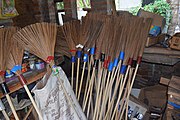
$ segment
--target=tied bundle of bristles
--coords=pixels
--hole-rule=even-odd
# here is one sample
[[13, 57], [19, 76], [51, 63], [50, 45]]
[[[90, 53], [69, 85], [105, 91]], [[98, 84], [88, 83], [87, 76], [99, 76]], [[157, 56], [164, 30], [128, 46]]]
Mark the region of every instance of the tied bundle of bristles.
[[24, 51], [23, 49], [18, 43], [18, 42], [13, 39], [11, 39], [11, 44], [10, 53], [8, 57], [7, 64], [7, 68], [13, 72], [13, 73], [17, 75], [21, 84], [24, 88], [28, 95], [32, 103], [32, 104], [36, 111], [39, 116], [39, 119], [42, 120], [43, 120], [43, 118], [40, 111], [37, 106], [28, 88], [26, 84], [27, 82], [24, 76], [23, 75], [21, 69], [23, 68], [21, 67], [23, 56]]
[[[79, 80], [79, 68], [77, 69], [76, 73], [76, 85], [75, 92], [78, 99], [82, 105], [83, 111], [87, 114], [87, 118], [91, 119], [96, 120], [122, 119], [125, 109], [126, 113], [125, 115], [127, 120], [128, 101], [130, 94], [137, 72], [141, 60], [147, 37], [151, 23], [151, 19], [148, 18], [146, 19], [125, 14], [122, 16], [109, 16], [97, 14], [89, 14], [80, 21], [72, 21], [64, 24], [62, 28], [63, 32], [72, 56], [72, 76], [71, 81], [73, 88], [74, 68], [76, 51], [80, 50], [84, 53], [83, 60], [83, 65], [81, 77]], [[87, 74], [85, 79], [84, 72], [86, 65], [88, 69]], [[80, 59], [81, 55], [77, 52], [77, 58]], [[82, 44], [82, 48], [78, 48], [78, 44]], [[79, 67], [79, 60], [77, 63], [77, 67]], [[80, 87], [85, 86], [85, 90]], [[117, 108], [121, 105], [120, 109]], [[74, 27], [78, 25], [78, 28]]]
[[67, 103], [77, 114], [80, 119], [79, 113], [78, 115], [77, 111], [74, 106], [74, 102], [70, 97], [68, 94], [67, 90], [64, 85], [62, 80], [61, 80], [58, 72], [59, 72], [58, 68], [57, 67], [54, 63], [54, 50], [56, 39], [57, 34], [57, 30], [58, 26], [56, 24], [50, 23], [37, 23], [25, 27], [17, 32], [13, 37], [13, 39], [17, 41], [23, 48], [23, 49], [27, 50], [31, 53], [37, 56], [43, 60], [49, 65], [52, 70], [52, 71], [59, 81], [60, 85], [62, 88], [62, 90], [68, 103]]
[[[6, 96], [8, 102], [14, 116], [16, 120], [19, 120], [18, 116], [12, 102], [10, 97], [9, 94], [10, 92], [6, 84], [4, 76], [7, 65], [8, 57], [10, 53], [11, 45], [12, 45], [11, 42], [12, 42], [11, 39], [14, 33], [16, 33], [17, 29], [18, 28], [12, 27], [10, 28], [1, 28], [0, 31], [0, 86], [4, 95]], [[4, 116], [5, 116], [7, 120], [9, 119], [7, 115], [4, 114]], [[4, 111], [3, 113], [5, 113]]]

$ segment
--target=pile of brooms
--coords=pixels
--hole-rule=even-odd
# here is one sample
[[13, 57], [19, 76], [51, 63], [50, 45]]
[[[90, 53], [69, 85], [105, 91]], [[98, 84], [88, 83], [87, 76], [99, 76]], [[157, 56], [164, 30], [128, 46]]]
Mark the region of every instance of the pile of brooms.
[[[141, 62], [143, 52], [148, 34], [151, 24], [151, 19], [146, 19], [135, 16], [132, 16], [128, 14], [125, 14], [121, 16], [111, 16], [96, 14], [89, 14], [83, 18], [81, 22], [76, 20], [69, 22], [65, 23], [62, 28], [64, 35], [70, 50], [71, 55], [72, 69], [71, 84], [76, 94], [77, 98], [81, 104], [82, 108], [88, 119], [99, 120], [121, 119], [125, 116], [127, 120], [128, 105], [128, 101], [130, 94], [137, 72], [139, 66]], [[76, 62], [76, 70], [74, 66]], [[82, 57], [82, 53], [84, 54]]]
[[[111, 16], [96, 14], [88, 14], [86, 17], [82, 18], [82, 21], [74, 20], [66, 23], [62, 26], [58, 26], [54, 24], [46, 23], [39, 23], [28, 26], [20, 30], [11, 38], [12, 36], [8, 38], [9, 41], [13, 40], [14, 42], [7, 44], [8, 48], [5, 48], [1, 40], [0, 70], [1, 80], [1, 85], [10, 105], [16, 120], [18, 120], [18, 117], [9, 98], [9, 92], [3, 78], [4, 72], [8, 68], [19, 77], [20, 81], [30, 97], [34, 107], [39, 115], [39, 118], [42, 119], [40, 111], [37, 107], [26, 85], [26, 81], [22, 75], [21, 70], [20, 72], [22, 61], [22, 54], [23, 49], [30, 51], [31, 52], [49, 64], [53, 72], [57, 71], [54, 61], [54, 50], [58, 28], [61, 32], [62, 36], [66, 41], [61, 40], [63, 44], [58, 40], [57, 42], [60, 47], [59, 50], [63, 55], [71, 55], [71, 62], [72, 64], [70, 81], [82, 109], [88, 119], [98, 120], [121, 119], [125, 116], [127, 120], [128, 105], [128, 101], [130, 94], [137, 72], [139, 66], [141, 62], [143, 51], [151, 23], [151, 19], [146, 19], [125, 14], [121, 16]], [[70, 99], [65, 88], [63, 88], [63, 84], [58, 75], [57, 75], [66, 97], [72, 107], [73, 107], [73, 100]], [[4, 53], [9, 52], [9, 56]], [[69, 50], [66, 48], [68, 44]], [[3, 35], [7, 37], [7, 34]], [[5, 39], [1, 37], [0, 39]], [[17, 47], [22, 49], [17, 49]]]

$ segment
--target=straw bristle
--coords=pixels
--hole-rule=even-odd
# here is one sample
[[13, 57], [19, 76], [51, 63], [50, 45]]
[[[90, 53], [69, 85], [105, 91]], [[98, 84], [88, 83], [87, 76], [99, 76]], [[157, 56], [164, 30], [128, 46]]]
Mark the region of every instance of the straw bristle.
[[[10, 52], [11, 44], [11, 39], [13, 35], [16, 31], [16, 28], [15, 27], [11, 27], [9, 28], [1, 28], [0, 31], [0, 72], [1, 70], [4, 71], [6, 70], [6, 68], [8, 56]], [[0, 83], [4, 82], [4, 79], [2, 78], [0, 78]]]
[[86, 19], [89, 19], [90, 23], [88, 23], [92, 26], [89, 26], [88, 34], [87, 32], [85, 37], [87, 41], [86, 40], [85, 46], [85, 50], [86, 50], [92, 47], [95, 47], [95, 43], [99, 36], [101, 32], [103, 24], [102, 21], [100, 21], [97, 14], [94, 15], [90, 14], [88, 14]]
[[[76, 28], [73, 24], [75, 23], [72, 21], [65, 23], [62, 28], [63, 33], [66, 41], [67, 41], [68, 46], [70, 50], [76, 50], [76, 44], [75, 46], [76, 43], [75, 42], [78, 38], [79, 40], [76, 30]], [[75, 52], [70, 53], [74, 56], [75, 56]]]
[[21, 65], [22, 64], [23, 54], [24, 50], [23, 49], [19, 44], [18, 42], [12, 39], [11, 38], [12, 42], [11, 49], [10, 53], [8, 57], [7, 64], [7, 68], [11, 70], [15, 65]]
[[9, 53], [10, 53], [10, 49], [12, 44], [12, 40], [11, 39], [14, 33], [16, 33], [17, 29], [16, 27], [12, 27], [8, 28], [1, 28], [0, 31], [0, 70], [6, 70], [6, 65]]
[[67, 41], [66, 41], [64, 36], [63, 35], [62, 26], [58, 26], [57, 31], [57, 37], [55, 49], [55, 53], [58, 54], [63, 55], [61, 56], [66, 55], [67, 57], [71, 57], [71, 54], [68, 47]]
[[54, 50], [56, 39], [57, 29], [57, 25], [52, 23], [37, 23], [25, 27], [16, 33], [13, 37], [24, 49], [29, 51], [33, 54], [37, 56], [45, 61], [46, 61], [48, 56], [54, 56]]

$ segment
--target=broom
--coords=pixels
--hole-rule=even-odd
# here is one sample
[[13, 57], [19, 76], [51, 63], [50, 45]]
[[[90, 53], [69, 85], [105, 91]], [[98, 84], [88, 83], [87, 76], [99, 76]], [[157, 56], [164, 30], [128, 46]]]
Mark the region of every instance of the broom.
[[91, 15], [91, 14], [88, 16], [92, 16], [87, 19], [91, 19], [91, 24], [88, 35], [87, 34], [87, 39], [88, 39], [86, 44], [85, 45], [84, 51], [88, 51], [89, 47], [90, 49], [90, 61], [88, 65], [88, 74], [87, 76], [85, 89], [83, 101], [83, 109], [85, 105], [86, 107], [86, 101], [87, 103], [86, 99], [88, 96], [86, 95], [89, 95], [88, 90], [88, 84], [90, 88], [91, 79], [90, 81], [90, 76], [91, 68], [92, 64], [96, 64], [93, 61], [93, 56], [95, 53], [95, 41], [99, 36], [102, 28], [102, 24], [103, 25], [101, 21], [99, 21], [97, 17], [99, 15]]
[[3, 104], [1, 100], [0, 101], [0, 112], [1, 110], [4, 117], [6, 120], [10, 120], [9, 116], [8, 115], [5, 110], [5, 106]]
[[5, 72], [4, 72], [6, 69], [6, 63], [8, 58], [9, 52], [10, 54], [11, 43], [11, 39], [12, 35], [16, 32], [16, 28], [12, 27], [13, 28], [1, 28], [0, 31], [0, 86], [4, 95], [6, 96], [8, 102], [14, 116], [16, 120], [20, 120], [19, 119], [13, 104], [9, 95], [9, 91], [10, 92], [6, 84], [4, 77]]
[[[122, 90], [120, 91], [120, 94], [116, 104], [115, 109], [117, 109], [117, 107], [122, 93]], [[112, 119], [114, 118], [114, 115], [115, 115], [115, 111], [113, 112]], [[125, 83], [123, 82], [123, 85], [122, 85], [124, 89], [124, 85]], [[128, 68], [130, 68], [130, 66], [131, 64], [128, 65]], [[131, 57], [129, 60], [131, 61], [132, 59]], [[129, 62], [130, 63], [130, 62]]]
[[[132, 49], [132, 40], [130, 39], [132, 35], [133, 37], [132, 29], [133, 31], [133, 26], [131, 25], [134, 25], [134, 20], [131, 20], [129, 26], [128, 25], [129, 30], [128, 30], [130, 34], [131, 35], [126, 35], [128, 36], [124, 38], [127, 38], [125, 48], [125, 57], [123, 62], [123, 66], [122, 64], [120, 72], [121, 73], [119, 77], [119, 80], [123, 83], [121, 84], [120, 85], [120, 89], [118, 97], [115, 108], [113, 114], [113, 115], [115, 114], [115, 110], [116, 110], [120, 100], [123, 90], [124, 86], [126, 82], [127, 77], [129, 72], [130, 66], [129, 66], [131, 63], [131, 59], [129, 59], [129, 58], [131, 54], [130, 50]], [[111, 107], [113, 102], [111, 102], [108, 108], [107, 112], [105, 116], [105, 119], [107, 119], [109, 114], [110, 110]], [[131, 17], [128, 17], [129, 21]]]
[[11, 39], [12, 41], [11, 50], [9, 56], [8, 55], [7, 68], [9, 69], [18, 76], [19, 80], [21, 84], [24, 88], [28, 95], [32, 103], [32, 104], [36, 111], [40, 119], [43, 120], [43, 118], [40, 111], [35, 102], [26, 84], [27, 82], [22, 73], [21, 70], [22, 67], [21, 67], [23, 55], [24, 50], [21, 47], [17, 42], [18, 41], [14, 41], [13, 39]]
[[106, 32], [109, 28], [107, 27], [109, 27], [108, 24], [110, 23], [110, 19], [106, 18], [108, 17], [103, 17], [104, 19], [104, 23], [102, 31], [99, 38], [101, 38], [103, 40], [101, 48], [101, 60], [99, 61], [99, 65], [97, 66], [99, 66], [97, 79], [98, 83], [96, 95], [95, 107], [94, 112], [93, 119], [95, 119], [97, 112], [98, 107], [100, 107], [99, 104], [101, 96], [101, 89], [102, 91], [101, 87], [102, 89], [101, 84], [102, 84], [101, 81], [103, 78], [102, 79], [103, 70], [102, 66], [104, 62], [105, 58], [105, 50], [107, 53], [106, 48], [107, 43], [106, 45], [107, 41], [108, 43], [107, 39], [108, 40]]
[[[141, 62], [142, 57], [144, 50], [145, 45], [147, 38], [148, 34], [152, 21], [152, 19], [147, 18], [145, 21], [144, 27], [143, 31], [144, 29], [144, 33], [140, 34], [142, 35], [142, 44], [139, 51], [139, 55], [137, 60], [137, 64], [135, 70], [132, 80], [130, 86], [127, 96], [128, 98], [129, 96], [133, 85], [137, 72], [138, 68]], [[126, 108], [123, 108], [122, 113], [120, 117], [121, 120], [122, 117], [123, 112], [124, 114], [124, 109]], [[128, 101], [126, 99], [125, 104], [126, 105]]]
[[86, 64], [88, 61], [88, 53], [87, 48], [88, 50], [87, 44], [90, 44], [88, 43], [93, 42], [88, 39], [90, 33], [90, 29], [91, 25], [90, 27], [92, 21], [93, 20], [88, 17], [82, 17], [81, 30], [80, 34], [80, 38], [82, 42], [84, 49], [83, 63], [83, 67], [81, 76], [79, 90], [78, 95], [78, 99], [79, 101], [82, 86], [84, 78], [84, 75]]
[[71, 36], [73, 36], [72, 40], [73, 40], [76, 46], [77, 52], [76, 51], [77, 55], [77, 64], [76, 79], [76, 90], [75, 88], [76, 97], [78, 97], [78, 90], [79, 86], [78, 88], [79, 80], [79, 69], [80, 63], [81, 53], [82, 55], [81, 51], [84, 45], [84, 43], [83, 39], [80, 38], [81, 29], [79, 28], [81, 28], [80, 23], [80, 21], [78, 20], [75, 20], [71, 21], [72, 28], [71, 26], [72, 33], [70, 34], [74, 34]]
[[73, 100], [71, 99], [66, 90], [64, 86], [63, 82], [60, 78], [59, 73], [58, 75], [58, 70], [55, 65], [54, 62], [54, 49], [56, 38], [57, 29], [57, 25], [52, 23], [37, 23], [35, 24], [34, 24], [27, 26], [14, 35], [14, 39], [18, 41], [19, 44], [21, 44], [21, 46], [27, 49], [32, 53], [48, 63], [52, 69], [52, 70], [55, 76], [56, 75], [59, 81], [67, 101], [72, 108], [77, 114], [78, 117], [80, 118], [80, 117], [75, 108]]
[[[83, 100], [85, 100], [83, 108], [83, 112], [84, 111], [86, 107], [86, 103], [88, 105], [87, 108], [87, 116], [89, 116], [90, 105], [92, 98], [92, 93], [94, 85], [95, 82], [95, 87], [97, 88], [96, 80], [94, 83], [94, 79], [96, 79], [95, 74], [97, 65], [99, 60], [101, 48], [102, 43], [103, 39], [98, 35], [96, 35], [96, 42], [95, 40], [96, 46], [96, 50], [95, 59], [92, 72], [91, 78], [89, 82], [90, 82], [89, 85], [89, 86], [86, 93], [85, 94], [86, 97], [84, 97], [85, 99]], [[94, 17], [97, 18], [93, 21], [95, 26], [94, 25], [95, 29], [96, 31], [97, 27], [96, 23], [97, 24], [99, 24], [98, 21], [100, 20], [96, 19], [100, 17], [98, 16]], [[102, 32], [100, 31], [105, 27], [102, 27], [102, 29], [98, 31], [98, 34]], [[92, 59], [93, 55], [92, 57], [92, 53], [90, 58]]]
[[[76, 47], [73, 39], [77, 39], [77, 36], [72, 32], [76, 31], [76, 28], [71, 24], [73, 24], [72, 21], [70, 22], [68, 22], [63, 25], [62, 30], [64, 34], [65, 38], [65, 40], [66, 40], [71, 53], [71, 61], [72, 65], [71, 72], [71, 84], [73, 89], [74, 87], [74, 82], [73, 84], [74, 80], [74, 67], [75, 59], [76, 51]], [[76, 36], [73, 36], [74, 35]]]
[[[83, 109], [85, 109], [86, 105], [86, 102], [89, 94], [89, 98], [87, 110], [87, 118], [89, 116], [90, 104], [92, 100], [92, 93], [94, 86], [93, 84], [95, 83], [96, 91], [98, 89], [96, 85], [97, 85], [96, 82], [97, 81], [93, 81], [97, 78], [95, 77], [96, 67], [99, 65], [97, 65], [99, 61], [100, 57], [101, 47], [103, 40], [103, 39], [99, 37], [101, 36], [98, 36], [97, 35], [96, 42], [96, 48], [95, 59], [93, 67], [93, 69], [90, 81], [89, 87], [87, 91], [87, 97], [85, 103], [85, 105]], [[101, 27], [99, 30], [99, 34], [100, 35], [100, 33], [103, 28], [103, 23]]]
[[[105, 110], [104, 107], [105, 103], [103, 103], [102, 106], [100, 114], [100, 117], [99, 117], [101, 120], [103, 113], [104, 115]], [[106, 101], [103, 99], [104, 102], [108, 102]], [[108, 88], [108, 85], [105, 86]], [[126, 27], [128, 28], [127, 25]], [[125, 35], [124, 33], [123, 35]], [[126, 20], [126, 22], [127, 22], [127, 21]], [[125, 41], [125, 38], [124, 39]], [[121, 53], [122, 53], [122, 52], [121, 51]], [[122, 57], [122, 56], [121, 55], [121, 57]], [[120, 63], [119, 62], [119, 64], [120, 64]], [[104, 95], [103, 94], [103, 96], [104, 96]]]

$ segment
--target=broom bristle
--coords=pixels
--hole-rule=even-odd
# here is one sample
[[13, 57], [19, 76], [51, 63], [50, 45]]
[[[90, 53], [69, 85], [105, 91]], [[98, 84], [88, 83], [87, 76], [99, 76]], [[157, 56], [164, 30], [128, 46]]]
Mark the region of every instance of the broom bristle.
[[[70, 50], [76, 50], [76, 46], [74, 40], [74, 39], [78, 39], [78, 36], [74, 33], [76, 30], [76, 28], [71, 24], [73, 24], [72, 20], [71, 22], [68, 22], [63, 25], [62, 29], [65, 39], [67, 42], [68, 46]], [[76, 53], [75, 52], [71, 52], [71, 55], [74, 56], [75, 56]]]
[[10, 53], [8, 57], [7, 64], [7, 68], [11, 70], [15, 65], [21, 65], [22, 64], [23, 54], [24, 50], [23, 49], [19, 44], [18, 42], [13, 40], [14, 39], [11, 39], [12, 41], [11, 49]]
[[37, 56], [43, 60], [46, 61], [48, 56], [54, 56], [54, 50], [56, 39], [57, 29], [57, 25], [52, 23], [37, 23], [25, 27], [19, 31], [13, 36], [14, 40], [18, 41], [19, 44], [26, 50], [27, 50], [33, 54]]
[[[11, 44], [12, 46], [11, 39], [13, 35], [16, 31], [16, 28], [15, 27], [12, 27], [8, 28], [1, 28], [0, 31], [0, 70], [4, 71], [6, 70], [7, 60], [10, 52]], [[0, 83], [1, 83], [4, 81], [1, 79]]]
[[67, 57], [71, 57], [71, 54], [68, 48], [68, 46], [67, 41], [66, 41], [62, 30], [62, 26], [58, 26], [57, 31], [57, 38], [55, 48], [55, 53], [58, 54], [63, 55], [61, 56], [66, 55]]
[[92, 26], [89, 26], [89, 28], [88, 32], [85, 37], [87, 41], [86, 40], [85, 46], [85, 50], [86, 50], [92, 47], [95, 47], [95, 43], [99, 36], [101, 32], [103, 26], [103, 22], [99, 20], [99, 19], [96, 14], [94, 15], [88, 14], [86, 19], [89, 19], [90, 23], [88, 23]]

